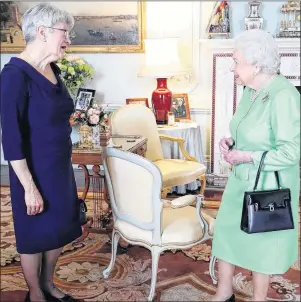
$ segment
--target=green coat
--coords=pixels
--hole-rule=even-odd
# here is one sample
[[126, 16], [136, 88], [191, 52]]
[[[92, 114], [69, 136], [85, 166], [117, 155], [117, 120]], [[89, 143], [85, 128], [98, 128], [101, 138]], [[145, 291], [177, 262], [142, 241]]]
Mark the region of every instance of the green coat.
[[[283, 76], [279, 75], [272, 80], [261, 92], [253, 102], [250, 101], [251, 89], [246, 88], [230, 124], [231, 137], [235, 140], [235, 148], [246, 151], [253, 151], [253, 163], [245, 163], [234, 166], [228, 180], [217, 216], [214, 232], [212, 254], [218, 258], [249, 270], [266, 274], [281, 274], [287, 271], [292, 264], [298, 259], [298, 213], [300, 181], [299, 174], [300, 146], [300, 95], [296, 88]], [[280, 183], [283, 188], [290, 188], [295, 229], [291, 230], [252, 234], [248, 234], [240, 230], [240, 225], [244, 192], [252, 190], [255, 182], [255, 178], [263, 151], [269, 151], [265, 159], [265, 164], [259, 180], [258, 190], [277, 188], [273, 171], [279, 171]]]

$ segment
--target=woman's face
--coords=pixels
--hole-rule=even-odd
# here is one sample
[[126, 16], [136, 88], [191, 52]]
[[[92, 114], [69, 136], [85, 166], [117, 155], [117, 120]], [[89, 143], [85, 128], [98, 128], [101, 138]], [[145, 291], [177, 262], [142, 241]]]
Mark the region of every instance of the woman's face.
[[62, 23], [58, 23], [53, 26], [46, 36], [47, 42], [47, 49], [51, 56], [53, 56], [56, 60], [60, 59], [64, 56], [66, 48], [71, 44], [71, 43], [68, 30], [66, 24]]
[[233, 61], [234, 61], [230, 69], [230, 71], [234, 73], [234, 76], [236, 84], [240, 85], [244, 85], [248, 86], [253, 82], [254, 78], [254, 73], [256, 72], [256, 68], [255, 66], [248, 63], [239, 51], [235, 50], [234, 49], [233, 56]]

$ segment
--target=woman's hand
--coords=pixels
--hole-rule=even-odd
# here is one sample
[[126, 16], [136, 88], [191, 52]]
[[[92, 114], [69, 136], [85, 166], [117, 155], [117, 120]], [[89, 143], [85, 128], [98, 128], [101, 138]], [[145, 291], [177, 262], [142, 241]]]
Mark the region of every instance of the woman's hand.
[[232, 165], [239, 165], [237, 164], [252, 162], [253, 160], [251, 156], [252, 152], [248, 151], [243, 151], [236, 149], [229, 151], [228, 153], [224, 155], [224, 159], [227, 160], [225, 161]]
[[31, 178], [29, 187], [26, 191], [25, 189], [25, 201], [27, 208], [27, 214], [30, 215], [34, 215], [38, 214], [42, 212], [44, 208], [44, 203], [40, 193], [36, 187], [36, 186]]
[[228, 153], [229, 151], [230, 145], [231, 147], [234, 143], [234, 140], [230, 137], [228, 138], [224, 137], [220, 140], [219, 144], [220, 152], [224, 155]]

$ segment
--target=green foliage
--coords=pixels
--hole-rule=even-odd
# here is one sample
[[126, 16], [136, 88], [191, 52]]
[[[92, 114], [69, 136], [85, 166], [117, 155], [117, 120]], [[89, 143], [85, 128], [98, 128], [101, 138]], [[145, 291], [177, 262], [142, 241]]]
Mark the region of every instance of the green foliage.
[[65, 57], [56, 62], [61, 71], [61, 77], [67, 88], [72, 96], [76, 96], [77, 90], [85, 84], [89, 80], [93, 79], [94, 73], [94, 69], [82, 59], [74, 56], [66, 55]]

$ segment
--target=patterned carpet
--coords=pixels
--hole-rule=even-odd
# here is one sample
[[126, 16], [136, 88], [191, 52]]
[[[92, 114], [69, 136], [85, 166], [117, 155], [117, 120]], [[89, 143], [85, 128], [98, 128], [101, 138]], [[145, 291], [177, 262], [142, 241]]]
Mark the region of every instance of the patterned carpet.
[[[149, 293], [151, 274], [150, 251], [140, 247], [130, 247], [126, 254], [121, 251], [117, 257], [115, 267], [108, 279], [104, 280], [102, 276], [103, 269], [108, 265], [110, 258], [110, 250], [109, 238], [106, 234], [91, 233], [81, 243], [74, 242], [65, 246], [55, 271], [55, 283], [66, 292], [83, 301], [145, 301]], [[215, 291], [215, 287], [212, 283], [208, 271], [209, 258], [211, 251], [211, 241], [191, 249], [184, 251], [165, 252], [160, 258], [157, 287], [156, 288], [156, 301], [208, 301]], [[9, 188], [1, 187], [1, 301], [24, 301], [27, 290], [23, 277], [18, 255], [16, 251], [10, 203]], [[273, 276], [269, 292], [269, 299], [276, 301], [300, 301], [300, 262], [296, 262], [284, 276]], [[237, 268], [233, 282], [238, 301], [249, 301], [252, 294], [251, 276], [249, 271]]]

